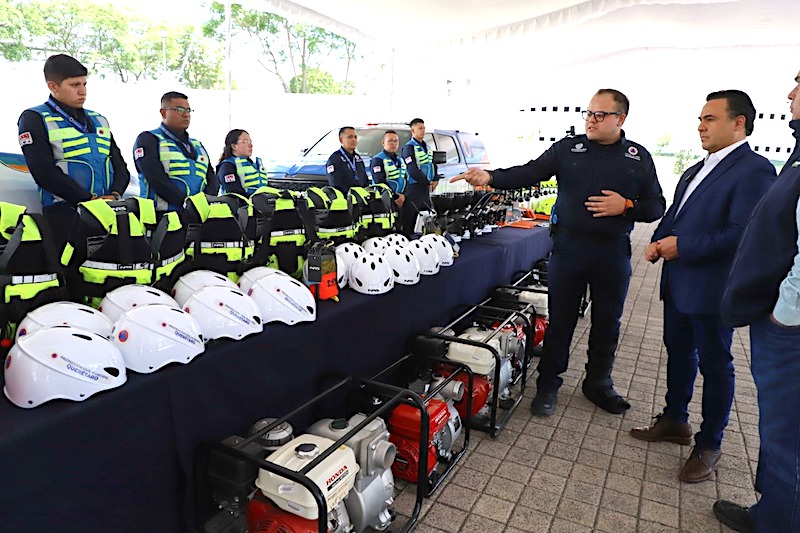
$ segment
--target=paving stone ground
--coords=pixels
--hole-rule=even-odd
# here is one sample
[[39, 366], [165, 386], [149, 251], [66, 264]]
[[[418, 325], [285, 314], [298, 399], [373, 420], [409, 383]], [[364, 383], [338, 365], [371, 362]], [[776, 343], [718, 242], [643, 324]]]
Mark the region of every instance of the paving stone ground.
[[[546, 419], [529, 416], [529, 397], [517, 409], [505, 430], [496, 440], [473, 430], [470, 449], [455, 471], [430, 500], [426, 500], [415, 533], [558, 533], [640, 533], [661, 532], [715, 533], [732, 531], [718, 523], [712, 512], [712, 504], [720, 497], [751, 505], [757, 500], [753, 485], [759, 447], [756, 391], [750, 371], [749, 337], [745, 329], [735, 331], [732, 348], [736, 372], [736, 394], [722, 449], [724, 455], [713, 479], [697, 484], [681, 483], [676, 476], [692, 447], [668, 443], [647, 443], [630, 437], [630, 428], [650, 422], [652, 416], [662, 410], [665, 391], [667, 354], [662, 342], [662, 305], [658, 297], [660, 265], [651, 265], [641, 257], [655, 225], [638, 223], [633, 235], [632, 277], [622, 320], [622, 330], [613, 377], [618, 390], [627, 396], [633, 407], [622, 416], [609, 414], [592, 405], [579, 389], [584, 374], [590, 317], [580, 319], [573, 340], [569, 368], [564, 378], [555, 415]], [[694, 428], [699, 427], [703, 380], [699, 373], [689, 414]], [[413, 487], [404, 487], [395, 505], [399, 513], [410, 514], [413, 504]], [[530, 379], [526, 397], [535, 395], [535, 379]]]

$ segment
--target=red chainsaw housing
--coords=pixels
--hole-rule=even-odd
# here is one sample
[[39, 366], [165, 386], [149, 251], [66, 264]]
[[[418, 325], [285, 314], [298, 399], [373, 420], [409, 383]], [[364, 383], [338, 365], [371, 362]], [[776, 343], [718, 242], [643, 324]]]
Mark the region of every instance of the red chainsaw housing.
[[[421, 454], [419, 449], [420, 429], [420, 412], [418, 408], [407, 404], [400, 404], [392, 412], [388, 421], [390, 435], [389, 439], [397, 448], [396, 458], [392, 466], [393, 476], [416, 483], [421, 461]], [[445, 427], [449, 419], [449, 413], [445, 402], [437, 399], [431, 399], [427, 404], [427, 410], [429, 421], [427, 440], [427, 469], [426, 475], [430, 476], [437, 464], [437, 456], [435, 447], [432, 443], [433, 437]]]

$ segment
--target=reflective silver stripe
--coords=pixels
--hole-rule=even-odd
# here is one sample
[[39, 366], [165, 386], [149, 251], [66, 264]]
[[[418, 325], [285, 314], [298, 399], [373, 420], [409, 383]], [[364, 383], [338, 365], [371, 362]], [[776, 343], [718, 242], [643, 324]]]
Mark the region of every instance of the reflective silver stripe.
[[274, 231], [270, 233], [271, 238], [272, 237], [286, 236], [303, 234], [306, 231], [303, 229], [292, 229], [294, 230]]
[[373, 214], [366, 214], [361, 216], [362, 220], [372, 220], [378, 218], [387, 218], [391, 216], [391, 214], [389, 213], [377, 213]]
[[149, 270], [152, 268], [152, 264], [148, 262], [129, 264], [110, 263], [94, 261], [86, 261], [80, 266], [87, 268], [91, 268], [101, 270], [117, 271], [122, 270]]
[[15, 276], [11, 276], [11, 284], [14, 285], [35, 283], [39, 283], [44, 282], [53, 281], [57, 279], [57, 274], [42, 274], [40, 275], [33, 275]]
[[[201, 242], [200, 245], [201, 248], [211, 249], [228, 248], [239, 248], [243, 246], [242, 241], [238, 241], [218, 242], [208, 241], [210, 242]], [[253, 241], [246, 241], [245, 246], [252, 246], [254, 245]]]
[[319, 230], [320, 233], [333, 233], [338, 232], [349, 231], [354, 229], [358, 226], [356, 225], [352, 225], [343, 227], [336, 228], [332, 228], [320, 227]]
[[161, 261], [161, 266], [165, 266], [171, 264], [180, 260], [185, 256], [184, 252], [180, 252], [180, 253], [176, 255]]

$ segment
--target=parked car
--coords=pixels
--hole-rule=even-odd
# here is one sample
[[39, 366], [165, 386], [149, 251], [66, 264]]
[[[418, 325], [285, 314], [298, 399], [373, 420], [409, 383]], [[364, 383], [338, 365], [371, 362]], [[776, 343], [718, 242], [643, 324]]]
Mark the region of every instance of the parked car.
[[[22, 154], [0, 152], [0, 200], [26, 206], [29, 211], [40, 213], [42, 208], [36, 184], [29, 172], [27, 164]], [[125, 197], [138, 196], [139, 192], [139, 184], [137, 175], [131, 175], [130, 183], [124, 194]]]
[[[486, 168], [489, 164], [488, 154], [482, 140], [478, 135], [457, 130], [444, 130], [436, 129], [426, 134], [425, 141], [436, 152], [442, 152], [435, 155], [438, 173], [442, 177], [437, 193], [470, 188], [465, 182], [450, 184], [445, 180], [466, 171], [469, 167], [476, 166]], [[308, 149], [303, 150], [303, 155], [299, 161], [277, 163], [269, 168], [270, 184], [276, 187], [300, 190], [313, 186], [327, 185], [326, 163], [329, 156], [339, 148], [338, 129], [330, 131], [324, 135]], [[355, 128], [358, 136], [357, 153], [363, 158], [368, 175], [371, 174], [371, 156], [382, 150], [381, 141], [386, 130], [392, 129], [398, 133], [401, 147], [411, 139], [411, 133], [408, 124], [400, 123], [375, 123]]]

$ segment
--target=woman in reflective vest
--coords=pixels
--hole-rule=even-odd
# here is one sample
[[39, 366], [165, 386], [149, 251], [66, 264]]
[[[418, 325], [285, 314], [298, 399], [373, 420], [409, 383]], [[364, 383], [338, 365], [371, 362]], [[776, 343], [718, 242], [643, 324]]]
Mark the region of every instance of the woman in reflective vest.
[[[60, 110], [58, 103], [51, 97], [46, 103], [30, 109], [41, 115], [47, 130], [48, 138], [57, 166], [83, 189], [98, 197], [110, 195], [114, 173], [110, 158], [111, 144], [111, 133], [107, 119], [98, 113], [85, 109], [85, 115], [92, 124], [94, 131], [69, 119], [68, 115]], [[43, 207], [47, 207], [62, 200], [40, 187], [39, 191]]]
[[241, 129], [232, 129], [226, 136], [224, 150], [219, 161], [216, 173], [220, 184], [224, 192], [236, 193], [241, 195], [250, 196], [260, 187], [267, 185], [267, 173], [260, 157], [252, 160], [253, 144], [248, 132]]

